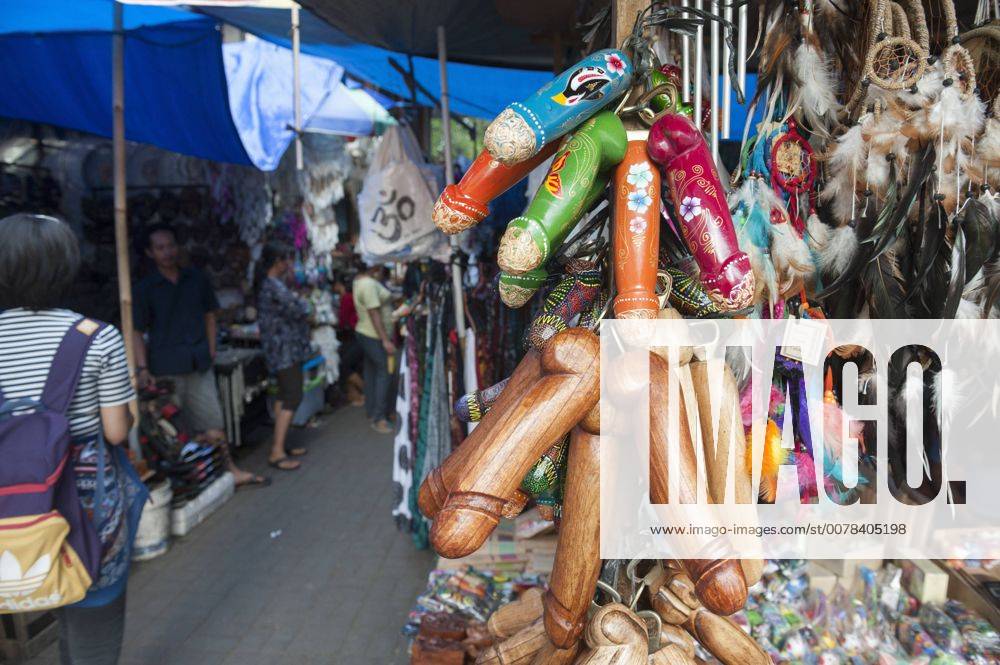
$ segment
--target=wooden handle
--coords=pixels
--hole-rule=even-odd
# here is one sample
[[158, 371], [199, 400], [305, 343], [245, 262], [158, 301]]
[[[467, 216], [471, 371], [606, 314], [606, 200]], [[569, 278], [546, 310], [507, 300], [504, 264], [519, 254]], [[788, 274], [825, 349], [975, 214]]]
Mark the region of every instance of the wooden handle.
[[[650, 384], [650, 495], [653, 503], [668, 503], [669, 492], [668, 481], [669, 476], [668, 459], [670, 429], [669, 386], [669, 364], [661, 356], [651, 353], [649, 370]], [[747, 587], [738, 559], [687, 559], [681, 562], [695, 584], [695, 591], [702, 603], [712, 611], [726, 615], [736, 612], [746, 604]], [[678, 451], [679, 475], [678, 501], [693, 504], [697, 501], [699, 479], [696, 454], [688, 422], [684, 391], [679, 390], [679, 434]], [[688, 371], [686, 366], [679, 371]]]
[[536, 654], [549, 643], [542, 623], [539, 619], [510, 637], [482, 651], [476, 661], [476, 665], [530, 665], [535, 658]]
[[559, 145], [559, 141], [554, 140], [544, 146], [538, 154], [528, 160], [509, 166], [505, 165], [494, 159], [486, 149], [481, 152], [457, 185], [448, 185], [438, 199], [433, 209], [432, 218], [436, 226], [446, 234], [456, 234], [475, 226], [489, 215], [489, 203], [504, 193], [552, 155]]
[[[567, 649], [577, 642], [584, 628], [587, 611], [594, 594], [600, 570], [600, 494], [599, 490], [600, 440], [599, 431], [589, 432], [578, 426], [572, 431], [563, 505], [563, 516], [549, 589], [544, 596], [544, 624], [550, 640], [558, 648]], [[592, 423], [593, 417], [584, 419]], [[600, 411], [596, 405], [592, 411]]]
[[438, 553], [447, 558], [459, 558], [478, 550], [499, 521], [505, 504], [511, 500], [524, 476], [539, 457], [556, 441], [567, 434], [597, 402], [599, 394], [599, 343], [594, 333], [578, 328], [572, 328], [558, 334], [550, 341], [541, 357], [542, 376], [523, 392], [508, 401], [506, 390], [490, 412], [462, 445], [474, 443], [463, 466], [431, 528], [430, 539]]
[[501, 641], [513, 635], [542, 617], [544, 609], [543, 602], [543, 591], [537, 587], [533, 587], [524, 591], [518, 599], [500, 607], [491, 615], [487, 623], [487, 629], [495, 641]]
[[615, 281], [618, 292], [613, 305], [615, 318], [655, 319], [659, 308], [656, 289], [660, 218], [660, 171], [648, 157], [645, 140], [630, 140], [623, 161], [617, 166], [613, 181], [614, 225], [612, 236], [613, 262]]
[[[477, 449], [485, 445], [490, 438], [492, 429], [498, 426], [503, 418], [491, 418], [488, 413], [481, 421], [479, 426], [451, 453], [439, 467], [431, 471], [420, 487], [418, 495], [418, 506], [422, 514], [433, 521], [443, 506], [449, 494]], [[530, 349], [510, 377], [506, 386], [497, 397], [494, 406], [502, 412], [512, 409], [529, 389], [542, 378], [541, 355]], [[518, 514], [528, 499], [526, 494], [517, 492], [511, 496], [503, 514]]]
[[585, 636], [587, 646], [576, 660], [575, 665], [648, 665], [648, 636], [646, 624], [623, 605], [614, 603], [602, 607], [594, 613], [586, 629]]

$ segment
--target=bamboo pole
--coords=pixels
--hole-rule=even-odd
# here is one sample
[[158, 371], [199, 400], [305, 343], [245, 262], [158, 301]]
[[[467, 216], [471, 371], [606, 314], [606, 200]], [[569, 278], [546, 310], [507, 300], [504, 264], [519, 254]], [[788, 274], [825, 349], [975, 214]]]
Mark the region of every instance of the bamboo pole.
[[134, 377], [135, 363], [132, 339], [134, 331], [132, 312], [132, 291], [129, 256], [129, 238], [127, 218], [125, 125], [124, 120], [124, 48], [123, 5], [116, 1], [113, 6], [114, 18], [114, 30], [112, 38], [112, 50], [113, 174], [114, 225], [122, 333], [126, 342], [126, 351], [129, 374]]
[[304, 165], [303, 158], [303, 148], [301, 136], [302, 130], [300, 61], [300, 22], [299, 7], [296, 3], [291, 9], [292, 56], [293, 60], [293, 97], [295, 158], [297, 170], [302, 170]]
[[[446, 35], [444, 26], [438, 26], [437, 31], [441, 93], [441, 111], [442, 133], [444, 145], [443, 150], [446, 184], [450, 185], [454, 184], [450, 119], [450, 106], [447, 76], [447, 58]], [[454, 307], [456, 322], [456, 330], [458, 335], [460, 348], [464, 354], [465, 346], [466, 328], [461, 267], [458, 262], [459, 250], [457, 236], [453, 235], [450, 237], [451, 255], [451, 269]], [[471, 389], [466, 385], [467, 390]]]

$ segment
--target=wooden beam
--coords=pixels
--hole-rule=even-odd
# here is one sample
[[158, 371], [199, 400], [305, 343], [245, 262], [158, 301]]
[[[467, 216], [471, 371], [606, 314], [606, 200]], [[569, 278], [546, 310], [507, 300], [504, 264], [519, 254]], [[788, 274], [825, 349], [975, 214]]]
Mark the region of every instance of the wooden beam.
[[650, 4], [650, 0], [613, 0], [613, 9], [612, 16], [613, 20], [612, 39], [612, 47], [617, 48], [621, 46], [624, 39], [631, 33], [637, 16]]

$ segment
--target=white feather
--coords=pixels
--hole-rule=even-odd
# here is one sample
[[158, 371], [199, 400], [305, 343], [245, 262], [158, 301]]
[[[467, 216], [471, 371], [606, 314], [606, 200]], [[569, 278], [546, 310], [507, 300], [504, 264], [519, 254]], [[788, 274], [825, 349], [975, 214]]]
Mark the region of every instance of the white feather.
[[777, 276], [779, 287], [782, 296], [792, 295], [802, 286], [804, 281], [809, 281], [816, 270], [811, 255], [804, 239], [800, 238], [792, 226], [788, 222], [779, 224], [773, 224], [771, 230], [771, 256]]
[[818, 255], [821, 255], [829, 241], [832, 229], [820, 220], [816, 214], [811, 214], [807, 220], [807, 239], [809, 248]]
[[826, 276], [838, 277], [844, 272], [853, 259], [858, 248], [858, 243], [855, 231], [851, 226], [845, 225], [838, 228], [832, 232], [820, 257], [820, 266], [822, 273]]
[[826, 128], [832, 126], [841, 107], [836, 98], [834, 82], [825, 57], [806, 40], [797, 49], [794, 61], [795, 74], [800, 86], [799, 91], [802, 109], [807, 121], [807, 125], [812, 129]]
[[861, 193], [856, 186], [855, 179], [863, 175], [867, 149], [866, 143], [862, 134], [862, 127], [860, 123], [852, 127], [838, 138], [830, 156], [827, 172], [829, 177], [820, 194], [820, 201], [832, 206], [832, 211], [836, 219], [842, 223], [850, 222], [853, 205], [852, 198]]

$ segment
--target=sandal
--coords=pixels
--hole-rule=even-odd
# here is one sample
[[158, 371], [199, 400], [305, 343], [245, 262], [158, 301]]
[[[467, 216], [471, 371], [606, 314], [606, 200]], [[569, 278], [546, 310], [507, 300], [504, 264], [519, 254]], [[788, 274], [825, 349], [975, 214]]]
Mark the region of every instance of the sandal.
[[236, 489], [269, 487], [272, 482], [270, 477], [258, 475], [253, 475], [249, 480], [236, 484]]
[[268, 460], [269, 466], [282, 471], [294, 471], [300, 469], [301, 463], [291, 460], [287, 456], [272, 460]]

